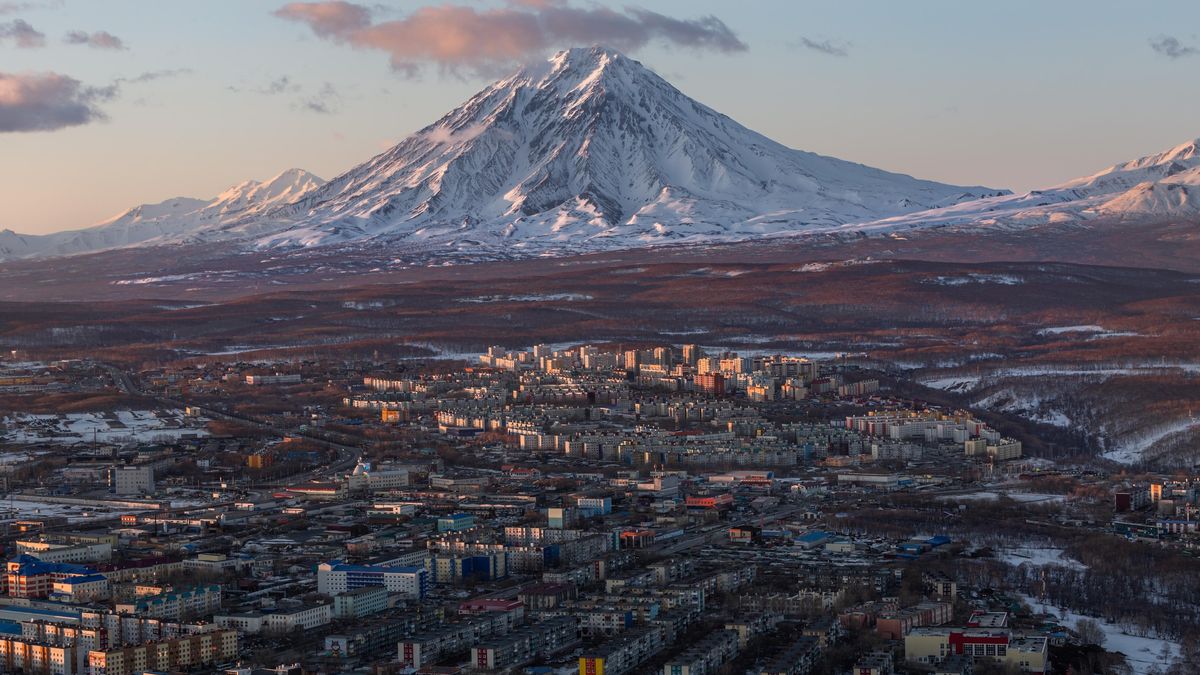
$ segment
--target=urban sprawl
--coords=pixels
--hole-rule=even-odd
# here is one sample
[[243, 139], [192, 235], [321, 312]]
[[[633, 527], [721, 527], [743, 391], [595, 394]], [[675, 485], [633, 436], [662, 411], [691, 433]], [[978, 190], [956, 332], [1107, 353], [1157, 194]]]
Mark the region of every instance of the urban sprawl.
[[[1163, 598], [1174, 574], [1190, 573], [1199, 520], [1196, 479], [1187, 472], [1159, 476], [1031, 456], [1022, 443], [974, 413], [900, 397], [886, 377], [848, 355], [820, 360], [780, 354], [746, 355], [695, 345], [536, 347], [521, 352], [492, 346], [474, 362], [345, 360], [239, 362], [236, 355], [129, 368], [87, 359], [37, 362], [16, 352], [0, 361], [0, 508], [6, 568], [0, 579], [0, 673], [136, 675], [144, 673], [526, 673], [532, 675], [764, 675], [932, 673], [1189, 672], [1197, 598]], [[98, 394], [125, 397], [118, 408], [23, 411], [5, 402], [38, 395], [81, 399]]]

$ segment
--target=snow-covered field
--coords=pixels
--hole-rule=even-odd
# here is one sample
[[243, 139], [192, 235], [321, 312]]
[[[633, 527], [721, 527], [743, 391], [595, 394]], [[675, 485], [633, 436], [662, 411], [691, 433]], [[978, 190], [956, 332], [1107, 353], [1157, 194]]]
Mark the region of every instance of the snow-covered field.
[[[1033, 421], [1067, 429], [1087, 422], [1086, 415], [1081, 419], [1077, 405], [1072, 407], [1069, 395], [1052, 380], [1059, 378], [1071, 378], [1084, 383], [1099, 383], [1118, 378], [1157, 376], [1194, 377], [1200, 370], [1200, 364], [1183, 361], [1164, 361], [1100, 365], [1093, 367], [1054, 365], [1023, 366], [961, 372], [928, 370], [917, 380], [926, 387], [972, 396], [970, 405], [1020, 416]], [[1090, 429], [1107, 439], [1103, 454], [1107, 459], [1126, 464], [1138, 462], [1157, 446], [1185, 440], [1184, 436], [1200, 430], [1200, 418], [1189, 416], [1145, 425], [1125, 425], [1117, 429], [1103, 427]], [[1039, 332], [1045, 335], [1084, 335], [1090, 340], [1134, 334], [1113, 332], [1096, 325], [1076, 325], [1046, 328]], [[1037, 386], [1043, 381], [1052, 384], [1047, 387]]]
[[459, 302], [470, 303], [522, 302], [580, 301], [592, 300], [592, 296], [578, 293], [559, 293], [557, 294], [500, 295], [494, 295], [460, 299]]
[[927, 282], [935, 285], [952, 286], [960, 286], [972, 284], [986, 284], [1010, 286], [1024, 283], [1024, 279], [1020, 276], [1005, 274], [968, 273], [962, 276], [938, 276]]
[[0, 432], [5, 442], [16, 444], [48, 444], [65, 445], [96, 440], [102, 442], [145, 441], [207, 435], [201, 420], [186, 417], [181, 410], [120, 410], [106, 413], [72, 413], [60, 415], [42, 414], [19, 414], [0, 418]]
[[88, 521], [144, 511], [147, 509], [79, 505], [44, 502], [22, 499], [2, 499], [0, 503], [0, 522], [36, 517], [65, 517], [69, 523], [83, 523]]
[[12, 470], [17, 465], [32, 461], [39, 456], [46, 453], [41, 452], [25, 451], [15, 451], [11, 452], [0, 453], [0, 472], [7, 472]]
[[46, 363], [38, 361], [17, 361], [0, 359], [0, 370], [34, 371], [44, 369], [48, 366]]
[[1193, 418], [1187, 418], [1153, 428], [1104, 452], [1103, 457], [1124, 464], [1133, 463], [1141, 460], [1144, 452], [1160, 441], [1172, 435], [1189, 431], [1200, 426], [1200, 420]]
[[944, 501], [994, 501], [1003, 496], [1023, 504], [1045, 504], [1062, 502], [1065, 498], [1061, 495], [1008, 491], [1004, 490], [985, 490], [957, 495], [945, 495], [938, 498]]
[[[1180, 645], [1165, 639], [1135, 636], [1124, 633], [1118, 625], [1106, 623], [1102, 619], [1094, 618], [1105, 634], [1105, 649], [1112, 652], [1119, 652], [1125, 655], [1130, 666], [1135, 674], [1147, 673], [1170, 665], [1180, 654]], [[1044, 613], [1054, 615], [1062, 625], [1073, 628], [1080, 619], [1092, 618], [1046, 604], [1031, 596], [1022, 596], [1023, 600], [1030, 606], [1035, 613]]]
[[919, 379], [920, 383], [930, 388], [966, 392], [983, 387], [1002, 379], [1014, 378], [1061, 377], [1083, 377], [1101, 379], [1117, 376], [1152, 375], [1174, 372], [1195, 373], [1200, 372], [1200, 364], [1188, 362], [1161, 362], [1159, 363], [1133, 363], [1121, 366], [1104, 366], [1087, 368], [1067, 365], [1038, 365], [995, 369], [982, 374], [933, 374]]
[[1039, 567], [1054, 565], [1082, 570], [1087, 567], [1081, 563], [1066, 556], [1062, 548], [1051, 546], [1041, 546], [1029, 545], [998, 548], [996, 552], [997, 558], [1011, 565], [1016, 566], [1027, 564]]
[[1078, 325], [1050, 327], [1039, 330], [1037, 334], [1043, 336], [1059, 336], [1075, 334], [1085, 335], [1090, 340], [1117, 337], [1136, 337], [1142, 334], [1131, 331], [1113, 331], [1094, 324]]

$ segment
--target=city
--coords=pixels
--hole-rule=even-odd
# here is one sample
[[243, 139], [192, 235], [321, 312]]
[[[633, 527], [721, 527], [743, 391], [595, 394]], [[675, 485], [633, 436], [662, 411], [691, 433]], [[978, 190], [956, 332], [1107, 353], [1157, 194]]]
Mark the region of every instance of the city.
[[1002, 2], [769, 0], [0, 0], [0, 675], [1200, 675], [1200, 86], [1200, 4], [1194, 0], [1006, 0]]
[[159, 671], [330, 673], [719, 673], [1061, 672], [1063, 666], [1174, 672], [1189, 660], [1197, 628], [1188, 596], [1154, 594], [1197, 569], [1198, 482], [1187, 474], [1148, 474], [1026, 456], [1021, 444], [970, 413], [899, 398], [851, 353], [818, 359], [668, 345], [492, 347], [472, 361], [240, 362], [223, 358], [131, 373], [84, 358], [43, 364], [14, 353], [2, 361], [4, 395], [89, 401], [123, 394], [151, 408], [0, 417], [4, 454], [6, 575], [0, 655], [8, 672], [111, 675]]

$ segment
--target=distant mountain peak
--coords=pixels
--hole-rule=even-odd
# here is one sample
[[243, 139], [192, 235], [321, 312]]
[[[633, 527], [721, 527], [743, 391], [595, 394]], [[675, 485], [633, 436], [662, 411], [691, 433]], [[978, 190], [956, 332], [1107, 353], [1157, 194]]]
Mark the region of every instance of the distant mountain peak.
[[1167, 152], [1164, 161], [1187, 160], [1191, 160], [1200, 157], [1200, 138], [1196, 138], [1179, 145]]
[[1019, 229], [1049, 225], [1078, 225], [1098, 218], [1125, 223], [1200, 218], [1200, 137], [1163, 151], [1111, 166], [1099, 172], [1025, 194], [971, 201], [943, 208], [884, 219], [864, 226], [865, 230], [909, 229], [932, 226], [950, 226], [962, 229]]

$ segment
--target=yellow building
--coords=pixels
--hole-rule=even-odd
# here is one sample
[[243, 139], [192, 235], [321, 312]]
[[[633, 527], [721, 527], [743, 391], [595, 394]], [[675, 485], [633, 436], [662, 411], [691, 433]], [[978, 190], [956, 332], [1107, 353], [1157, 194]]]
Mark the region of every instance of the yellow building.
[[989, 445], [986, 452], [993, 461], [1004, 461], [1021, 458], [1022, 454], [1022, 442], [1011, 439], [1005, 438], [995, 445]]
[[266, 453], [255, 453], [247, 456], [246, 461], [247, 466], [252, 469], [258, 469], [260, 470], [269, 466], [273, 463], [271, 455]]
[[931, 665], [940, 663], [950, 655], [965, 655], [980, 661], [986, 661], [1014, 667], [1025, 673], [1045, 673], [1048, 663], [1048, 641], [1046, 637], [1035, 635], [1014, 635], [1009, 629], [932, 627], [920, 627], [912, 629], [905, 637], [905, 656], [907, 661]]
[[211, 664], [236, 658], [238, 651], [237, 630], [216, 630], [210, 632], [119, 649], [90, 651], [87, 658], [89, 671], [94, 675], [134, 675], [148, 670], [167, 671]]
[[79, 672], [75, 659], [75, 651], [73, 647], [52, 646], [14, 637], [0, 638], [0, 672], [9, 673], [21, 672], [33, 675], [74, 675]]
[[604, 670], [605, 658], [601, 657], [580, 657], [579, 662], [579, 675], [604, 675]]
[[969, 439], [964, 442], [965, 454], [968, 456], [980, 456], [986, 453], [988, 445], [986, 439], [980, 438], [975, 439]]

